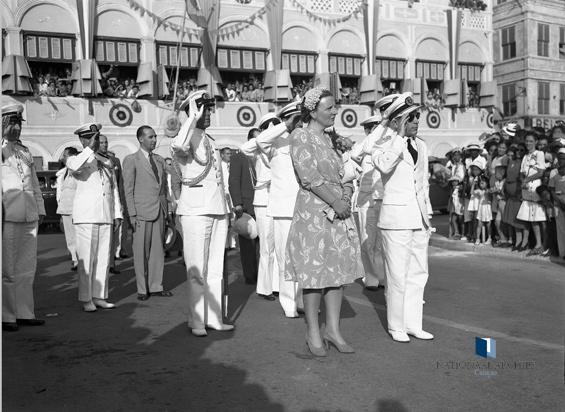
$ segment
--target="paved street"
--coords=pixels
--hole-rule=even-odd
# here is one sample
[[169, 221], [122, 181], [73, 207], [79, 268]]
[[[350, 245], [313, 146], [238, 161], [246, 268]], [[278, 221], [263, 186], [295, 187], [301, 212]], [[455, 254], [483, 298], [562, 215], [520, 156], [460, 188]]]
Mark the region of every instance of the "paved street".
[[[165, 285], [176, 294], [171, 298], [153, 297], [145, 302], [137, 302], [131, 258], [120, 262], [121, 274], [110, 276], [110, 301], [118, 303], [117, 310], [82, 313], [77, 300], [76, 274], [69, 271], [62, 234], [40, 234], [39, 270], [36, 280], [36, 313], [47, 320], [45, 327], [23, 328], [17, 333], [3, 333], [3, 411], [13, 411], [335, 411], [558, 411], [563, 407], [563, 313], [565, 268], [550, 262], [494, 256], [432, 248], [430, 252], [430, 279], [427, 287], [424, 326], [437, 337], [432, 343], [413, 339], [409, 344], [394, 343], [387, 334], [383, 291], [365, 292], [358, 283], [348, 287], [342, 313], [344, 334], [357, 351], [354, 355], [342, 355], [332, 350], [326, 359], [312, 359], [305, 346], [303, 319], [285, 319], [278, 303], [257, 298], [252, 287], [244, 284], [237, 254], [230, 253], [230, 315], [237, 327], [233, 333], [211, 331], [207, 338], [191, 337], [186, 325], [186, 285], [184, 269], [177, 257], [167, 259]], [[496, 338], [496, 359], [485, 359], [475, 356], [475, 336]]]

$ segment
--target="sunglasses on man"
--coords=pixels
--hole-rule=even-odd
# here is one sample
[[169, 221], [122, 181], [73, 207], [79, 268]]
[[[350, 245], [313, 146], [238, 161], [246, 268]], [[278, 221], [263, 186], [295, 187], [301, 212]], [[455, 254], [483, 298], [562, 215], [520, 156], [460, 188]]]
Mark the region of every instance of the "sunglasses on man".
[[420, 112], [413, 112], [408, 115], [407, 121], [410, 122], [414, 121], [415, 117], [418, 121], [420, 118]]

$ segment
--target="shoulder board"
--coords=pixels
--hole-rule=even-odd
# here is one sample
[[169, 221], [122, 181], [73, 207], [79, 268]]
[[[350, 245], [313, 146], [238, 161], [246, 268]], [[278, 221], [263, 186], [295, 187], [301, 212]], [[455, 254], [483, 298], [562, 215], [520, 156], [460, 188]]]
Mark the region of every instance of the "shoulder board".
[[215, 141], [215, 139], [210, 136], [210, 135], [206, 133], [205, 135], [210, 139], [213, 141]]
[[426, 141], [422, 138], [418, 136], [415, 137], [415, 138], [423, 142], [424, 142]]
[[20, 146], [22, 148], [27, 151], [28, 150], [29, 150], [27, 146], [23, 145], [23, 144], [19, 139], [17, 142], [16, 140], [16, 145]]

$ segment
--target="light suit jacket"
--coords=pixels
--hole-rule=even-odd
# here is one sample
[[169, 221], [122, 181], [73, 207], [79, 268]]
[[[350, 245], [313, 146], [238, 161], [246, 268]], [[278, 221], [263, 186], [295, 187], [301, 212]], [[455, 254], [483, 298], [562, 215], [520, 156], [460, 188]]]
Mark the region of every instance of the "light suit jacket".
[[[221, 162], [214, 140], [206, 134], [204, 130], [197, 128], [195, 116], [191, 114], [182, 126], [178, 134], [173, 140], [171, 147], [175, 174], [181, 173], [181, 193], [177, 203], [176, 214], [181, 215], [197, 216], [204, 215], [224, 215], [228, 213], [227, 209]], [[202, 174], [206, 167], [197, 163], [194, 158], [194, 152], [199, 159], [206, 159], [205, 144], [209, 144], [212, 150], [212, 164], [209, 171], [202, 181], [195, 185], [189, 186], [187, 179], [192, 179]]]
[[427, 148], [424, 141], [418, 138], [414, 140], [419, 156], [415, 165], [409, 151], [405, 139], [389, 129], [386, 136], [378, 143], [372, 157], [374, 165], [381, 173], [384, 186], [384, 193], [382, 206], [378, 224], [380, 229], [430, 229], [430, 222], [429, 217], [432, 213], [431, 203], [429, 199], [428, 160]]
[[295, 175], [291, 157], [290, 158], [289, 137], [285, 123], [270, 127], [256, 137], [257, 147], [268, 157], [271, 170], [271, 181], [267, 211], [268, 216], [288, 218], [292, 218], [294, 214], [294, 209], [299, 186]]
[[167, 175], [165, 169], [165, 162], [163, 158], [156, 154], [152, 154], [158, 171], [158, 179], [156, 178], [148, 158], [147, 159], [141, 149], [136, 152], [125, 157], [123, 163], [123, 173], [124, 189], [128, 215], [137, 217], [138, 219], [146, 221], [154, 221], [158, 218], [160, 213], [167, 215], [168, 207], [167, 190], [168, 192]]
[[[33, 222], [38, 221], [39, 215], [46, 215], [44, 203], [38, 180], [33, 163], [33, 157], [27, 148], [19, 143], [11, 143], [3, 140], [2, 145], [2, 168], [1, 173], [2, 193], [3, 221], [12, 222]], [[25, 157], [29, 167], [23, 160], [19, 160], [18, 156]]]
[[80, 154], [68, 157], [66, 165], [69, 171], [71, 171], [76, 181], [77, 186], [73, 203], [73, 224], [80, 224], [87, 223], [94, 224], [112, 224], [114, 219], [122, 219], [122, 213], [118, 190], [114, 174], [113, 167], [99, 166], [99, 162], [90, 148], [86, 147]]

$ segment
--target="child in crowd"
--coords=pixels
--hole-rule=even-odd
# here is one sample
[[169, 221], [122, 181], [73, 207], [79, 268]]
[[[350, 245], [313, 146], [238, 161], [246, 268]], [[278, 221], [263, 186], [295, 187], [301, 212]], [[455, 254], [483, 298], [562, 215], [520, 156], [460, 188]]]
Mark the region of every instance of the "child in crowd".
[[488, 244], [491, 242], [490, 235], [490, 227], [492, 219], [491, 198], [489, 191], [488, 178], [482, 173], [476, 180], [477, 184], [473, 194], [476, 201], [477, 208], [476, 217], [477, 222], [476, 231], [476, 238], [475, 245], [478, 245], [482, 243]]
[[492, 195], [492, 210], [495, 226], [498, 235], [498, 239], [494, 246], [505, 247], [511, 246], [511, 242], [509, 242], [505, 232], [505, 227], [503, 227], [502, 216], [506, 203], [506, 199], [504, 191], [506, 172], [506, 164], [502, 164], [500, 165], [496, 165], [494, 170], [494, 183], [490, 191]]
[[469, 165], [468, 172], [464, 184], [464, 221], [466, 228], [465, 233], [467, 234], [461, 239], [473, 242], [476, 240], [477, 216], [479, 201], [476, 195], [475, 191], [478, 187], [477, 177], [481, 175], [486, 165], [486, 160], [481, 156], [477, 156]]
[[460, 233], [463, 214], [462, 183], [461, 179], [457, 176], [453, 176], [448, 180], [451, 188], [451, 194], [448, 203], [448, 208], [450, 219], [449, 237], [458, 240], [462, 239]]

